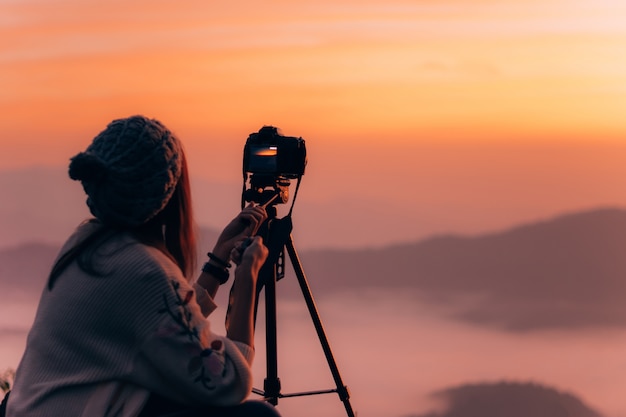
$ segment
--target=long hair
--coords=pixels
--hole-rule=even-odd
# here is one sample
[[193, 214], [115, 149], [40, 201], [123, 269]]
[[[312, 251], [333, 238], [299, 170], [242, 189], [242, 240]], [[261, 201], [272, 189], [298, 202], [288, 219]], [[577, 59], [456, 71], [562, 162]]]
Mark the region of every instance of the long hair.
[[[172, 196], [163, 210], [146, 223], [134, 229], [126, 230], [132, 233], [140, 242], [160, 249], [176, 263], [188, 280], [192, 280], [192, 275], [196, 265], [196, 248], [197, 242], [195, 225], [193, 214], [190, 182], [186, 159], [182, 151], [180, 157], [182, 158], [181, 173]], [[95, 219], [89, 221], [100, 224], [89, 235], [80, 241], [63, 254], [54, 265], [48, 278], [48, 288], [52, 289], [54, 282], [64, 270], [73, 260], [77, 260], [79, 267], [88, 273], [99, 276], [103, 274], [97, 270], [94, 260], [95, 253], [99, 246], [122, 230], [116, 227], [104, 224]]]
[[196, 234], [196, 230], [193, 213], [190, 182], [186, 159], [183, 152], [181, 154], [182, 160], [181, 175], [171, 198], [166, 206], [152, 221], [148, 222], [147, 226], [161, 228], [166, 249], [168, 254], [172, 257], [188, 280], [191, 280], [196, 264], [196, 247], [197, 243]]

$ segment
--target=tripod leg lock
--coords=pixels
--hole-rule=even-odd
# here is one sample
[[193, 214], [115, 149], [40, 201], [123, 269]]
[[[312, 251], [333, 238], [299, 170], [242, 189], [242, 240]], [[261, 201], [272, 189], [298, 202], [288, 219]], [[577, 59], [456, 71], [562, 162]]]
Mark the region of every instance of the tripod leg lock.
[[265, 396], [269, 401], [272, 405], [277, 405], [278, 399], [281, 395], [281, 385], [280, 378], [266, 378], [264, 381], [264, 386]]
[[349, 400], [350, 396], [350, 393], [348, 387], [344, 385], [344, 386], [338, 388], [337, 391], [338, 394], [341, 400], [341, 401], [345, 401]]

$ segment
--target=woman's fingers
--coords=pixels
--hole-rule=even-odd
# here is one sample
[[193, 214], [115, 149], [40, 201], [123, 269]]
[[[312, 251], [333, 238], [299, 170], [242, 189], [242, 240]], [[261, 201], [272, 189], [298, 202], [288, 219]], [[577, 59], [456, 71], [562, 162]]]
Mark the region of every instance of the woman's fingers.
[[267, 214], [264, 208], [260, 206], [254, 205], [249, 205], [242, 211], [240, 215], [243, 222], [247, 224], [247, 229], [248, 235], [254, 235], [257, 231], [260, 226], [267, 218]]

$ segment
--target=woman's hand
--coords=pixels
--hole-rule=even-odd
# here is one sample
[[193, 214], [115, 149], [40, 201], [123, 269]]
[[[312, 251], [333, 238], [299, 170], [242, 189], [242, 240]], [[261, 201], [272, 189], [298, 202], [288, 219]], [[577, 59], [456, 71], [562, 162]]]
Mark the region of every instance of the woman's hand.
[[255, 235], [261, 225], [267, 218], [267, 214], [265, 208], [260, 206], [253, 202], [251, 202], [227, 225], [221, 233], [212, 252], [220, 258], [225, 260], [230, 256], [231, 252], [237, 243]]
[[251, 269], [254, 273], [258, 272], [264, 263], [268, 256], [269, 250], [263, 243], [261, 236], [254, 236], [256, 237], [251, 237], [239, 242], [231, 252], [230, 257], [236, 265], [245, 267]]

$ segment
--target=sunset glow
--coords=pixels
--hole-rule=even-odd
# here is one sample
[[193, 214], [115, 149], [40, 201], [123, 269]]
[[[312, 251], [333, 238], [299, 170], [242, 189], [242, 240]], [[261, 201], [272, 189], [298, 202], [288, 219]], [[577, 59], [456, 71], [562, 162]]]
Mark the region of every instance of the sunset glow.
[[[507, 226], [515, 222], [593, 206], [626, 205], [625, 183], [626, 125], [622, 120], [626, 107], [626, 4], [612, 0], [488, 1], [312, 1], [294, 3], [283, 0], [263, 3], [242, 0], [219, 4], [197, 0], [165, 1], [0, 0], [0, 49], [0, 97], [1, 167], [8, 169], [38, 165], [61, 166], [112, 119], [138, 113], [161, 119], [184, 140], [194, 177], [233, 184], [240, 180], [241, 152], [246, 136], [264, 125], [278, 126], [284, 134], [306, 138], [310, 156], [307, 176], [310, 186], [303, 198], [314, 204], [336, 200], [379, 201], [381, 190], [394, 198], [385, 198], [391, 212], [407, 205], [416, 207], [416, 220], [433, 225], [422, 233], [449, 230], [473, 232]], [[464, 224], [450, 210], [463, 206]], [[344, 233], [356, 236], [361, 228]]]
[[387, 132], [392, 140], [563, 140], [622, 139], [626, 129], [621, 119], [626, 103], [626, 6], [616, 1], [468, 2], [311, 2], [307, 3], [273, 2], [260, 8], [253, 2], [237, 1], [222, 5], [190, 0], [172, 4], [168, 2], [26, 1], [0, 1], [3, 43], [1, 47], [1, 130], [26, 141], [43, 131], [63, 132], [68, 142], [113, 116], [138, 111], [155, 114], [184, 130], [233, 136], [240, 124], [278, 118], [292, 128], [322, 137]]

